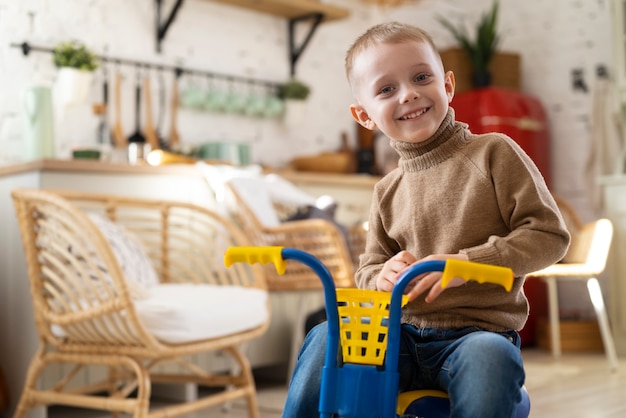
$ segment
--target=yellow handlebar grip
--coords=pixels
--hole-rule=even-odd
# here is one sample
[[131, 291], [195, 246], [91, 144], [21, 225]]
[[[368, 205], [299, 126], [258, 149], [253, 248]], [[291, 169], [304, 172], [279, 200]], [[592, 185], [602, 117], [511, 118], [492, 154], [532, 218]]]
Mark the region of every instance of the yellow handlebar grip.
[[480, 283], [491, 283], [498, 284], [504, 287], [507, 292], [511, 291], [513, 283], [514, 275], [510, 268], [485, 264], [453, 259], [447, 259], [442, 278], [442, 287], [446, 287], [453, 278], [458, 277], [466, 281], [474, 280]]
[[282, 251], [283, 247], [277, 246], [259, 246], [257, 247], [228, 247], [224, 256], [224, 263], [226, 267], [228, 267], [237, 262], [246, 262], [251, 264], [258, 263], [273, 263], [279, 275], [284, 274], [286, 267], [286, 263], [282, 256]]

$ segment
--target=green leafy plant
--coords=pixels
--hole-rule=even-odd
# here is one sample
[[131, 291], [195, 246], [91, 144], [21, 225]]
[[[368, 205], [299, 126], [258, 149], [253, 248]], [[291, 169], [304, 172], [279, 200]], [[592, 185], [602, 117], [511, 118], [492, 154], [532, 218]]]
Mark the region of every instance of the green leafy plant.
[[280, 86], [280, 97], [284, 99], [301, 100], [306, 100], [310, 93], [310, 87], [302, 82], [296, 79], [292, 79], [284, 84]]
[[56, 45], [53, 50], [53, 56], [54, 64], [58, 67], [69, 67], [87, 71], [94, 71], [98, 66], [97, 56], [94, 54], [78, 41], [69, 41], [67, 42], [62, 42]]
[[476, 33], [473, 41], [465, 28], [458, 28], [448, 20], [440, 16], [438, 20], [445, 28], [449, 30], [459, 44], [467, 53], [471, 61], [474, 74], [483, 74], [488, 73], [488, 67], [497, 50], [501, 39], [496, 30], [499, 5], [498, 0], [495, 0], [490, 11], [482, 15], [476, 27]]

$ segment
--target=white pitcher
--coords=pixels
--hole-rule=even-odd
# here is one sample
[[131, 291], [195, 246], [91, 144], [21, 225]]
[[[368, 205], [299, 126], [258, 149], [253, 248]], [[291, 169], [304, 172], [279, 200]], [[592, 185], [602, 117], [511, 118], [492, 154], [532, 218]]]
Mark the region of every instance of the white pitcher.
[[34, 160], [46, 158], [53, 158], [55, 153], [54, 142], [54, 123], [52, 97], [52, 91], [50, 87], [37, 85], [25, 88], [22, 95], [22, 101], [24, 112], [24, 156], [25, 160]]

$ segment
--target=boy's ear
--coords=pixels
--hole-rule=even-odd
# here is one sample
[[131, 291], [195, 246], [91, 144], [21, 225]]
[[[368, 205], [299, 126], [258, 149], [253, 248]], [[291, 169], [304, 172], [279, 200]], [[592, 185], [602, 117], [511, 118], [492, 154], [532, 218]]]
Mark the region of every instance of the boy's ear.
[[455, 86], [455, 77], [453, 72], [452, 71], [448, 71], [445, 75], [444, 81], [446, 93], [447, 93], [449, 103], [451, 102], [454, 96]]
[[369, 116], [365, 110], [361, 105], [355, 104], [350, 105], [350, 110], [351, 114], [355, 121], [365, 128], [369, 130], [374, 130], [376, 127], [375, 121], [371, 120]]

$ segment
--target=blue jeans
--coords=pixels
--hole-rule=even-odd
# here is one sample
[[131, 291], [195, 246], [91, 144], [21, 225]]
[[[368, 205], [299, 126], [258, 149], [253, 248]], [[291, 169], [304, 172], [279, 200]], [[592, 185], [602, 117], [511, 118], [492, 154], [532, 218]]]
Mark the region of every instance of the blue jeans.
[[[411, 325], [403, 324], [399, 357], [400, 388], [401, 392], [419, 389], [438, 389], [448, 393], [451, 401], [451, 418], [498, 418], [513, 417], [516, 405], [521, 399], [520, 390], [524, 383], [525, 375], [520, 348], [520, 339], [517, 332], [494, 333], [473, 327], [456, 330], [437, 329], [433, 328], [419, 329]], [[327, 336], [327, 324], [322, 323], [311, 330], [303, 343], [289, 388], [282, 418], [319, 418], [318, 408], [321, 379]]]

